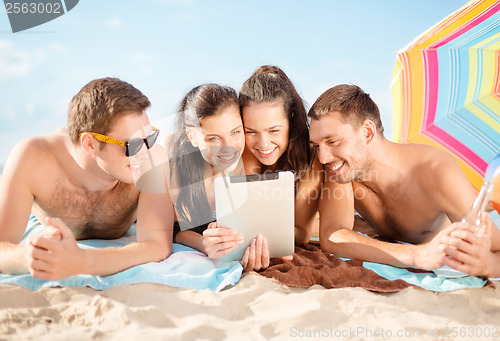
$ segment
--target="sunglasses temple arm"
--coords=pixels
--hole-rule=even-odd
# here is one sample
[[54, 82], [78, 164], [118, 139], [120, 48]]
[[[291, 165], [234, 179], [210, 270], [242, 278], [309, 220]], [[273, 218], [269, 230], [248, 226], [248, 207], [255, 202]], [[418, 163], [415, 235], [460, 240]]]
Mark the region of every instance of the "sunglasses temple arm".
[[147, 151], [147, 152], [152, 169], [154, 166], [155, 168], [154, 161], [152, 155], [152, 154], [148, 148]]

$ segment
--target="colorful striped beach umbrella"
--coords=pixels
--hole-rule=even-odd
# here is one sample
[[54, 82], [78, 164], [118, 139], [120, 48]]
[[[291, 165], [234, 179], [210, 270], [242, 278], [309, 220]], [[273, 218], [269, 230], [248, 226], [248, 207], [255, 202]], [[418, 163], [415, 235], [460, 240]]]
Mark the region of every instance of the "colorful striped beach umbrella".
[[396, 67], [392, 85], [393, 109], [394, 141], [404, 143], [422, 143], [438, 147], [452, 154], [459, 162], [465, 174], [476, 189], [481, 187], [487, 166], [500, 152], [500, 1], [486, 0], [476, 0], [470, 2], [422, 34], [398, 53]]

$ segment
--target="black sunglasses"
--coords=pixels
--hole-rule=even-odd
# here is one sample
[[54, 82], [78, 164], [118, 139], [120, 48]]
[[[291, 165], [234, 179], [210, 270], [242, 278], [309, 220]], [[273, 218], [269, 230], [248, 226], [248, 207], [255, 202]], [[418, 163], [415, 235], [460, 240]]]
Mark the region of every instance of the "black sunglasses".
[[[147, 137], [142, 139], [138, 138], [139, 139], [133, 139], [126, 142], [104, 135], [92, 132], [88, 132], [94, 137], [101, 142], [110, 143], [126, 147], [126, 156], [130, 157], [135, 155], [142, 149], [143, 142], [149, 150], [155, 143], [159, 134], [160, 130], [152, 126], [152, 131]], [[78, 135], [81, 136], [82, 132]]]

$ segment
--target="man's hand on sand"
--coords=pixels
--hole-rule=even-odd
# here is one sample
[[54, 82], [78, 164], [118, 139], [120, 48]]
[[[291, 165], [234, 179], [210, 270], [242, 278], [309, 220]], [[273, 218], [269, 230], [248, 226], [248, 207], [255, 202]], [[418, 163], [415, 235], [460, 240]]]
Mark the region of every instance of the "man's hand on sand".
[[492, 221], [487, 213], [483, 213], [481, 220], [482, 227], [475, 235], [476, 228], [468, 224], [457, 224], [455, 229], [442, 238], [443, 245], [443, 251], [446, 253], [445, 264], [459, 271], [476, 276], [482, 275], [488, 277], [488, 274], [492, 273], [491, 269], [494, 265], [495, 261], [494, 255], [491, 251], [491, 234], [494, 227]]
[[60, 219], [54, 218], [47, 218], [48, 226], [43, 234], [39, 235], [31, 235], [27, 247], [27, 258], [28, 270], [33, 277], [48, 280], [53, 280], [63, 278], [82, 273], [85, 266], [85, 258], [84, 251], [79, 248], [71, 231]]

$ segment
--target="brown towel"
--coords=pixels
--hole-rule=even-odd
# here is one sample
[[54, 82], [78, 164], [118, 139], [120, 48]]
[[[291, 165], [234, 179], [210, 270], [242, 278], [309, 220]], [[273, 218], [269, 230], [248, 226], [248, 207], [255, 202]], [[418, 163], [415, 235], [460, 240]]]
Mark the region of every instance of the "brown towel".
[[360, 287], [370, 291], [381, 292], [396, 292], [408, 287], [417, 287], [402, 280], [391, 281], [380, 276], [371, 270], [366, 269], [362, 266], [363, 262], [355, 260], [344, 261], [339, 258], [321, 250], [319, 247], [311, 244], [298, 244], [295, 248], [295, 252], [293, 260], [289, 261], [278, 258], [272, 258], [270, 266], [265, 270], [258, 273], [264, 276], [276, 280], [281, 283], [289, 286], [307, 288], [313, 285], [318, 284], [326, 288]]

